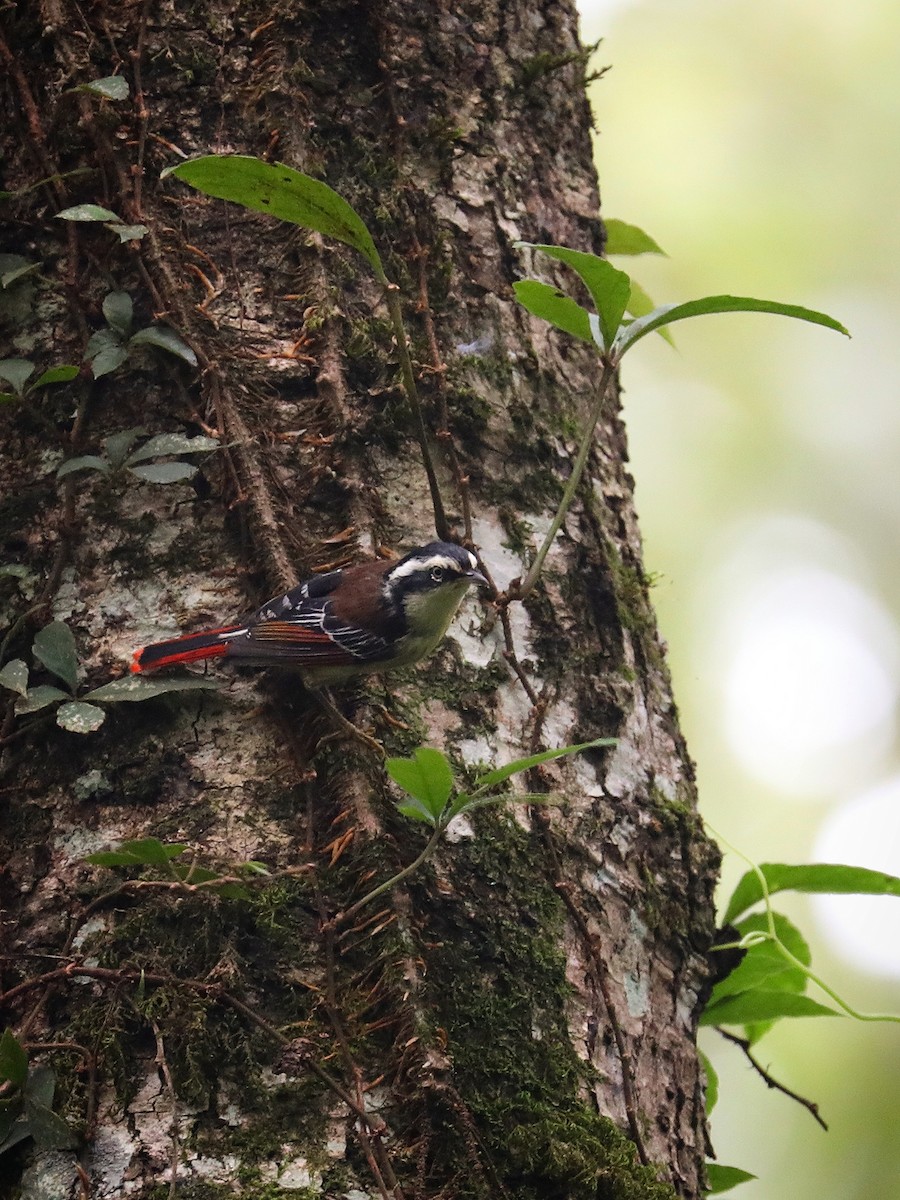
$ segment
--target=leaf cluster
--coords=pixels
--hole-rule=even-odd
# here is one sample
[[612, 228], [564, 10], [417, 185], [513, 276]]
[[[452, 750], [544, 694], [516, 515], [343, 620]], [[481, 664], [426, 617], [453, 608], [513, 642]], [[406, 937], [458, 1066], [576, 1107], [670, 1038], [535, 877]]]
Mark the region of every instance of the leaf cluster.
[[125, 362], [136, 347], [148, 345], [162, 350], [194, 367], [198, 365], [196, 354], [173, 330], [163, 325], [152, 325], [134, 331], [133, 303], [129, 294], [122, 291], [112, 291], [103, 299], [102, 310], [108, 325], [93, 334], [86, 345], [85, 358], [89, 363], [95, 379], [111, 373]]
[[105, 455], [83, 455], [64, 461], [57, 470], [57, 477], [62, 478], [76, 471], [93, 471], [108, 475], [114, 475], [126, 472], [145, 482], [164, 484], [187, 481], [195, 476], [198, 467], [182, 460], [154, 462], [150, 460], [185, 454], [208, 453], [221, 448], [221, 443], [216, 439], [200, 435], [191, 437], [178, 433], [153, 435], [134, 450], [135, 443], [148, 434], [144, 427], [135, 427], [112, 435], [104, 441]]
[[33, 1138], [38, 1149], [44, 1151], [70, 1148], [75, 1144], [74, 1134], [67, 1124], [52, 1109], [56, 1083], [55, 1074], [51, 1067], [45, 1065], [31, 1066], [25, 1049], [9, 1028], [0, 1038], [0, 1154], [4, 1153], [28, 1138]]

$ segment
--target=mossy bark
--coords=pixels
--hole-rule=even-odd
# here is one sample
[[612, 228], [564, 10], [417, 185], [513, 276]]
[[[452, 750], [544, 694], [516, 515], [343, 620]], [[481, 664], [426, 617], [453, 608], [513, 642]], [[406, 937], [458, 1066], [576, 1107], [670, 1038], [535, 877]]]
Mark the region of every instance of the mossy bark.
[[[457, 828], [435, 860], [343, 931], [329, 919], [417, 854], [421, 835], [396, 815], [381, 762], [361, 746], [329, 741], [323, 716], [295, 681], [221, 671], [222, 690], [112, 706], [97, 733], [66, 733], [50, 717], [6, 714], [1, 735], [5, 1020], [56, 1077], [55, 1107], [72, 1129], [71, 1147], [29, 1137], [0, 1157], [2, 1195], [165, 1196], [225, 1196], [656, 1197], [699, 1194], [706, 1140], [694, 1031], [707, 980], [715, 858], [696, 821], [694, 785], [643, 574], [623, 427], [611, 401], [585, 483], [536, 591], [504, 621], [473, 599], [433, 661], [346, 700], [394, 754], [424, 743], [445, 748], [460, 769], [605, 735], [617, 748], [554, 764], [528, 785], [560, 794], [560, 807], [488, 812]], [[81, 360], [111, 290], [132, 295], [136, 328], [164, 323], [196, 352], [199, 369], [152, 347], [133, 352], [112, 374], [49, 386], [3, 407], [0, 562], [6, 657], [28, 660], [33, 632], [54, 617], [74, 630], [87, 687], [119, 675], [136, 645], [237, 615], [314, 569], [433, 537], [431, 507], [382, 294], [354, 252], [159, 179], [182, 155], [231, 150], [283, 161], [326, 180], [364, 215], [400, 288], [447, 508], [459, 537], [471, 536], [500, 588], [524, 570], [560, 494], [597, 378], [596, 359], [516, 308], [509, 285], [525, 266], [514, 241], [557, 242], [597, 252], [603, 243], [574, 10], [558, 0], [455, 4], [251, 2], [90, 6], [43, 0], [0, 13], [4, 182], [4, 272], [34, 263], [0, 294], [6, 357], [30, 358], [38, 369]], [[62, 458], [100, 453], [109, 435], [132, 427], [218, 436], [193, 482], [154, 486], [123, 471], [54, 477]], [[198, 864], [243, 882], [191, 890], [163, 872], [90, 868], [86, 854], [146, 836], [188, 845]], [[61, 208], [99, 203], [150, 232], [123, 244], [104, 225], [56, 221]], [[129, 82], [128, 100], [103, 99], [76, 88], [116, 74]], [[244, 878], [236, 864], [263, 861], [270, 875]]]

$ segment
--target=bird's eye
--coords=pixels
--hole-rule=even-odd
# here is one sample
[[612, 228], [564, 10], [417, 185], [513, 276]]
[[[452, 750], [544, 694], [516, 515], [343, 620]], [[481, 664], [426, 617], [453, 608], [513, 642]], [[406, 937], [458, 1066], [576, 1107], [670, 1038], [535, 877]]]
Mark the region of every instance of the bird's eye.
[[430, 575], [433, 582], [440, 583], [443, 581], [445, 573], [443, 567], [436, 566], [431, 569]]

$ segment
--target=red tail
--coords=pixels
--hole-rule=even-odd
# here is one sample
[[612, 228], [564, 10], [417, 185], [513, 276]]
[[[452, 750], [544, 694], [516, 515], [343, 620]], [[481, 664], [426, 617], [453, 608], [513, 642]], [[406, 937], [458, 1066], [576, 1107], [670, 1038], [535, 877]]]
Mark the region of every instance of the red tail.
[[140, 673], [179, 663], [195, 661], [224, 655], [228, 651], [229, 642], [223, 639], [223, 635], [237, 631], [243, 627], [237, 625], [207, 631], [149, 645], [134, 652], [134, 657], [131, 667], [131, 673]]

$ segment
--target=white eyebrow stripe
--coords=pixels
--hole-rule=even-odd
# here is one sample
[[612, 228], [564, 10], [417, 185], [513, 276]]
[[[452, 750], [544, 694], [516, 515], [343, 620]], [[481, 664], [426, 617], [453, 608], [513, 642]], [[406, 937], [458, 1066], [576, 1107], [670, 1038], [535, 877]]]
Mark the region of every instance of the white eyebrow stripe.
[[[391, 580], [397, 580], [415, 574], [426, 572], [438, 567], [457, 573], [461, 572], [461, 565], [457, 560], [443, 554], [435, 554], [422, 559], [415, 558], [392, 569], [389, 574]], [[472, 570], [475, 566], [475, 562], [471, 555], [472, 561]]]

